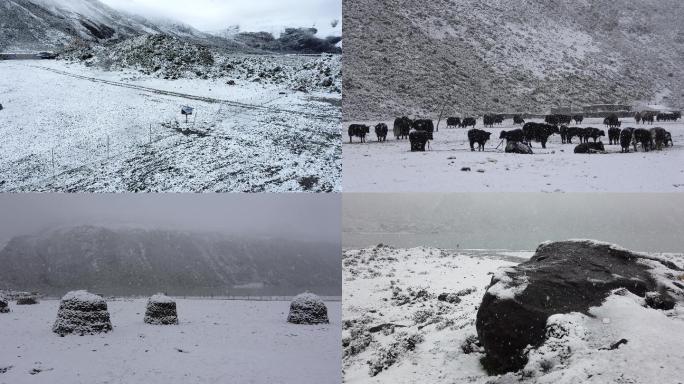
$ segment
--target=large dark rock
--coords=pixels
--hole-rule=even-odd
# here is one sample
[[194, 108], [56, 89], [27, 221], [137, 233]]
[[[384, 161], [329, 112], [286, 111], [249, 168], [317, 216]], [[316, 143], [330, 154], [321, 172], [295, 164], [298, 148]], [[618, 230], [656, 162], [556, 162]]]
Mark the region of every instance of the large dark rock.
[[53, 326], [52, 331], [62, 336], [73, 333], [79, 335], [103, 333], [113, 330], [106, 302], [102, 297], [83, 291], [73, 291], [66, 294], [61, 300], [56, 321]]
[[325, 304], [317, 295], [310, 293], [302, 293], [294, 298], [292, 302], [291, 302], [289, 314], [287, 320], [289, 323], [300, 324], [314, 324], [329, 323], [327, 312], [327, 308]]
[[547, 319], [554, 314], [575, 312], [588, 313], [589, 307], [600, 306], [613, 289], [624, 288], [639, 296], [650, 298], [646, 303], [654, 303], [657, 308], [670, 308], [675, 299], [664, 287], [656, 281], [652, 272], [654, 267], [670, 269], [672, 276], [681, 275], [681, 269], [672, 263], [631, 252], [610, 244], [586, 240], [565, 241], [545, 243], [539, 246], [531, 259], [514, 267], [500, 270], [494, 276], [478, 310], [476, 324], [477, 332], [486, 354], [483, 362], [488, 370], [493, 373], [516, 371], [524, 367], [527, 361], [525, 350], [528, 346], [537, 347], [544, 342]]

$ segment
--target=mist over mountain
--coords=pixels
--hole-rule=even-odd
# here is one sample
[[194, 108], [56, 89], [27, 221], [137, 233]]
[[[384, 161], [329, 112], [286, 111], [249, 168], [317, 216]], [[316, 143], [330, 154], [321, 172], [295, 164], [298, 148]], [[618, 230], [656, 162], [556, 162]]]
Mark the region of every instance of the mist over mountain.
[[677, 0], [612, 1], [560, 0], [491, 1], [443, 0], [420, 2], [405, 0], [352, 0], [343, 2], [344, 50], [343, 115], [346, 120], [383, 119], [409, 114], [437, 116], [446, 103], [446, 113], [477, 114], [488, 112], [544, 112], [556, 105], [581, 105], [595, 103], [631, 103], [645, 101], [680, 107], [684, 106], [684, 68], [681, 64], [684, 54], [684, 3]]
[[123, 295], [149, 294], [160, 291], [173, 295], [207, 295], [240, 294], [290, 295], [309, 290], [320, 294], [341, 295], [340, 244], [260, 237], [232, 236], [214, 233], [196, 233], [180, 231], [121, 228], [112, 229], [94, 226], [79, 226], [49, 230], [36, 234], [12, 237], [0, 252], [0, 289], [37, 290], [44, 294], [60, 295], [69, 290], [84, 289], [104, 294]]
[[270, 36], [271, 41], [266, 44], [262, 40], [256, 41], [252, 33], [231, 34], [231, 27], [214, 34], [202, 32], [191, 26], [178, 21], [160, 17], [146, 17], [114, 9], [97, 0], [0, 0], [0, 50], [9, 51], [54, 50], [70, 44], [76, 39], [93, 44], [102, 44], [147, 34], [164, 34], [191, 42], [225, 48], [240, 52], [253, 52], [260, 49], [271, 51], [306, 53], [339, 52], [339, 47], [335, 47], [338, 41], [308, 35], [311, 28], [287, 28], [281, 36], [275, 38], [269, 33], [261, 33]]
[[122, 39], [146, 33], [163, 33], [178, 37], [204, 38], [209, 36], [187, 25], [170, 21], [154, 23], [142, 17], [128, 14], [115, 10], [96, 0], [0, 0], [0, 50], [30, 50], [51, 49], [68, 43], [76, 38], [88, 41], [101, 41]]

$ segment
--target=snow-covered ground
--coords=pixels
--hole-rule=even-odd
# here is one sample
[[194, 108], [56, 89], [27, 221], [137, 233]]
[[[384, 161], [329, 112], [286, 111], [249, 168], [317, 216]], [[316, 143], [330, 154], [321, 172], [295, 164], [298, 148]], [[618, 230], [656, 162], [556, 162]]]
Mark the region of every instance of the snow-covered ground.
[[[573, 333], [531, 352], [525, 376], [488, 376], [478, 361], [483, 355], [477, 351], [466, 354], [461, 347], [468, 337], [476, 336], [475, 321], [477, 310], [492, 275], [498, 268], [512, 266], [529, 258], [532, 252], [496, 250], [445, 250], [429, 248], [396, 249], [388, 247], [345, 251], [343, 261], [344, 294], [343, 299], [343, 383], [487, 383], [491, 380], [498, 383], [643, 383], [655, 382], [681, 383], [684, 363], [684, 351], [681, 346], [684, 335], [684, 310], [679, 306], [670, 311], [659, 311], [643, 307], [643, 299], [630, 294], [609, 297], [603, 305], [591, 310], [592, 317], [574, 313], [554, 316], [548, 322], [573, 323]], [[441, 293], [454, 293], [461, 299], [457, 304], [438, 300]], [[682, 266], [684, 254], [657, 254]], [[628, 339], [628, 343], [614, 350], [603, 350], [622, 338]], [[573, 352], [559, 357], [568, 345]], [[394, 324], [380, 329], [382, 324]]]
[[114, 329], [110, 333], [91, 336], [72, 336], [60, 337], [50, 331], [60, 302], [56, 300], [43, 300], [37, 305], [19, 306], [11, 304], [12, 312], [0, 316], [0, 384], [47, 383], [162, 383], [166, 384], [179, 383], [340, 383], [340, 302], [327, 302], [330, 323], [311, 326], [286, 323], [289, 302], [272, 302], [177, 299], [179, 325], [150, 325], [143, 323], [146, 299], [121, 299], [107, 302]]
[[[409, 140], [396, 140], [392, 134], [393, 121], [386, 121], [390, 130], [386, 142], [377, 143], [373, 128], [377, 121], [362, 123], [372, 125], [366, 144], [361, 144], [355, 136], [351, 145], [345, 131], [350, 122], [343, 123], [343, 187], [345, 192], [594, 192], [675, 192], [684, 190], [684, 122], [663, 122], [650, 125], [635, 125], [633, 118], [622, 119], [622, 127], [649, 128], [659, 126], [671, 132], [675, 146], [658, 151], [621, 154], [619, 145], [608, 145], [608, 137], [601, 138], [606, 147], [607, 154], [575, 154], [573, 150], [579, 139], [574, 138], [574, 144], [562, 144], [559, 134], [551, 136], [545, 150], [539, 143], [533, 143], [534, 155], [504, 154], [504, 143], [498, 147], [500, 131], [521, 128], [508, 119], [500, 126], [485, 129], [480, 118], [476, 127], [493, 133], [483, 152], [471, 152], [467, 138], [467, 129], [453, 128], [447, 129], [443, 120], [427, 152], [410, 152]], [[606, 130], [599, 118], [586, 118], [580, 127], [594, 127]], [[467, 166], [471, 171], [460, 171]], [[536, 118], [527, 121], [542, 121]]]
[[[108, 72], [62, 61], [1, 61], [0, 66], [0, 102], [4, 108], [0, 113], [2, 140], [0, 144], [0, 191], [167, 191], [186, 192], [337, 191], [341, 190], [340, 94], [326, 92], [295, 92], [282, 85], [262, 84], [238, 79], [232, 87], [223, 80], [182, 79], [164, 80], [132, 70]], [[195, 113], [186, 125], [180, 110], [183, 105], [195, 107]]]

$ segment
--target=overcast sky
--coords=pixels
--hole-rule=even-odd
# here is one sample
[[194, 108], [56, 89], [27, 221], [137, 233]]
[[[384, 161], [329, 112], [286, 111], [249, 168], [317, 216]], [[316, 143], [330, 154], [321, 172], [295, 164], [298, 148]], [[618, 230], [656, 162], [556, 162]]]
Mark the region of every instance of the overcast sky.
[[55, 194], [6, 194], [0, 194], [0, 246], [16, 235], [29, 234], [56, 227], [81, 225], [126, 226], [146, 228], [175, 229], [202, 232], [208, 231], [232, 234], [250, 234], [339, 243], [341, 227], [339, 195], [331, 194]]
[[150, 18], [162, 18], [178, 20], [204, 31], [222, 30], [232, 25], [239, 25], [242, 31], [266, 31], [278, 36], [283, 27], [316, 27], [322, 37], [341, 34], [341, 24], [334, 28], [330, 24], [333, 19], [341, 20], [341, 0], [195, 0], [191, 1], [183, 0], [101, 0], [106, 4], [114, 8], [138, 14]]
[[449, 248], [470, 248], [534, 250], [541, 241], [575, 238], [589, 238], [616, 243], [632, 250], [659, 252], [684, 252], [684, 194], [608, 194], [604, 193], [582, 194], [523, 194], [519, 193], [441, 194], [420, 193], [416, 194], [345, 194], [343, 198], [343, 246], [347, 248], [373, 246], [381, 242], [399, 247], [430, 246]]

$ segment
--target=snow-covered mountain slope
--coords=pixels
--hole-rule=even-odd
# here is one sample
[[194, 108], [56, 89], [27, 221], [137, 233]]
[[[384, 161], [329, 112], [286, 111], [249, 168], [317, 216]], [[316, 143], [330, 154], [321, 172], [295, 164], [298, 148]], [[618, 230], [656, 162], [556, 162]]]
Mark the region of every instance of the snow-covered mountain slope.
[[491, 111], [510, 111], [545, 112], [553, 105], [578, 105], [592, 103], [630, 103], [640, 100], [661, 102], [677, 108], [684, 104], [684, 68], [681, 64], [684, 53], [684, 32], [681, 22], [684, 17], [684, 4], [677, 0], [648, 0], [636, 2], [627, 0], [593, 2], [585, 0], [560, 1], [528, 0], [522, 2], [457, 0], [418, 2], [407, 0], [351, 0], [344, 2], [345, 69], [343, 114], [345, 120], [381, 119], [410, 114], [438, 115], [443, 104], [447, 105], [446, 113], [470, 114]]
[[102, 41], [125, 38], [147, 33], [163, 33], [179, 37], [201, 39], [209, 38], [209, 35], [200, 32], [189, 26], [170, 21], [152, 22], [142, 17], [119, 12], [96, 0], [0, 0], [0, 50], [13, 51], [52, 49], [67, 44], [76, 38], [88, 41]]
[[166, 291], [170, 294], [218, 294], [236, 286], [259, 283], [265, 287], [261, 293], [280, 294], [295, 294], [307, 289], [326, 294], [339, 294], [341, 285], [340, 251], [338, 244], [310, 243], [291, 240], [254, 238], [157, 230], [113, 229], [91, 226], [53, 229], [37, 235], [14, 237], [0, 252], [0, 280], [5, 288], [24, 290], [38, 290], [47, 294], [61, 294], [68, 290], [82, 288], [109, 294], [140, 294]]

